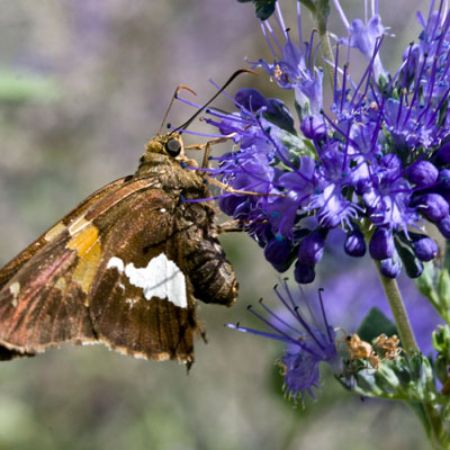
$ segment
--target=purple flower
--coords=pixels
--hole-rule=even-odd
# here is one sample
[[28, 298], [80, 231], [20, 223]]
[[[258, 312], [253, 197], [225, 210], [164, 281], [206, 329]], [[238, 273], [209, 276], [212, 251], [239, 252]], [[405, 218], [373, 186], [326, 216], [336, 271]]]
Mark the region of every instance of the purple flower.
[[[334, 1], [349, 32], [349, 38], [339, 41], [336, 51], [334, 86], [329, 112], [323, 109], [322, 72], [315, 59], [314, 36], [305, 45], [300, 28], [298, 43], [287, 29], [278, 4], [276, 20], [279, 32], [266, 20], [262, 25], [263, 33], [272, 52], [273, 64], [260, 59], [259, 63], [281, 88], [293, 91], [292, 100], [299, 118], [298, 130], [286, 105], [277, 99], [269, 99], [253, 89], [241, 89], [236, 95], [234, 104], [239, 111], [228, 113], [211, 109], [209, 122], [231, 136], [238, 149], [217, 158], [218, 166], [209, 172], [236, 191], [223, 193], [220, 204], [224, 211], [238, 220], [263, 248], [267, 259], [279, 270], [286, 270], [293, 262], [296, 281], [302, 283], [312, 282], [333, 229], [342, 229], [348, 237], [344, 244], [347, 255], [361, 257], [369, 245], [370, 256], [379, 262], [385, 276], [396, 277], [404, 266], [407, 274], [415, 278], [423, 272], [421, 261], [430, 261], [438, 254], [430, 239], [420, 243], [412, 237], [412, 231], [423, 232], [426, 221], [435, 224], [445, 238], [450, 238], [450, 115], [448, 111], [450, 92], [450, 17], [443, 3], [425, 19], [419, 15], [419, 21], [423, 29], [418, 43], [408, 47], [397, 71], [392, 75], [380, 76], [382, 70], [379, 53], [385, 29], [378, 14], [377, 1], [371, 0], [371, 18], [366, 22], [356, 19], [350, 24], [338, 1]], [[347, 62], [341, 60], [340, 49], [342, 45], [358, 48], [369, 59], [366, 69], [359, 79], [352, 79]], [[272, 241], [276, 235], [286, 240], [281, 242]], [[298, 8], [298, 24], [302, 16]]]
[[320, 379], [319, 366], [322, 361], [332, 365], [337, 361], [337, 352], [335, 342], [335, 332], [328, 322], [325, 313], [321, 292], [319, 291], [318, 302], [314, 302], [302, 295], [300, 291], [293, 294], [284, 280], [281, 289], [276, 286], [274, 290], [281, 304], [283, 309], [276, 312], [270, 308], [261, 300], [259, 311], [249, 306], [249, 311], [267, 326], [267, 332], [232, 324], [227, 326], [242, 332], [255, 334], [264, 337], [280, 341], [285, 344], [285, 350], [280, 362], [284, 377], [284, 390], [289, 397], [295, 399], [299, 397], [303, 398], [307, 395], [314, 396], [313, 389], [318, 387]]

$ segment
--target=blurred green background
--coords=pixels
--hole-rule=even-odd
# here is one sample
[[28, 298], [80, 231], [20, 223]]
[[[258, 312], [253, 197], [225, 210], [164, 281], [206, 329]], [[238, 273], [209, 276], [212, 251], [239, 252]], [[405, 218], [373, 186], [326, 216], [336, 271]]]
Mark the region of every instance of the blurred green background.
[[[158, 130], [166, 105], [176, 85], [184, 82], [196, 90], [202, 102], [215, 91], [208, 78], [221, 82], [249, 59], [268, 56], [251, 6], [232, 0], [0, 0], [0, 128], [1, 144], [0, 175], [0, 261], [5, 262], [92, 191], [115, 178], [132, 173], [147, 140]], [[198, 311], [208, 330], [209, 345], [197, 341], [196, 362], [188, 376], [183, 365], [132, 360], [101, 347], [63, 348], [33, 359], [3, 363], [0, 367], [0, 449], [109, 449], [154, 449], [158, 450], [197, 449], [226, 450], [313, 449], [336, 450], [427, 449], [420, 425], [407, 409], [395, 404], [363, 401], [344, 392], [331, 377], [324, 377], [324, 389], [304, 412], [281, 397], [281, 385], [273, 382], [274, 362], [281, 348], [276, 344], [225, 329], [223, 323], [239, 320], [248, 322], [245, 306], [263, 296], [271, 301], [271, 287], [276, 281], [276, 273], [264, 262], [257, 246], [245, 235], [224, 236], [223, 243], [237, 271], [241, 287], [239, 304], [231, 309], [201, 305]], [[407, 0], [381, 1], [385, 24], [391, 26], [398, 40], [387, 38], [384, 61], [399, 60], [402, 49], [417, 33], [414, 13], [426, 2]], [[170, 122], [178, 125], [193, 112], [179, 103], [172, 110]], [[363, 0], [344, 1], [351, 18], [361, 11]], [[251, 80], [269, 93], [272, 88], [262, 76]], [[250, 82], [243, 76], [229, 92]], [[293, 10], [293, 0], [281, 0], [287, 10]]]

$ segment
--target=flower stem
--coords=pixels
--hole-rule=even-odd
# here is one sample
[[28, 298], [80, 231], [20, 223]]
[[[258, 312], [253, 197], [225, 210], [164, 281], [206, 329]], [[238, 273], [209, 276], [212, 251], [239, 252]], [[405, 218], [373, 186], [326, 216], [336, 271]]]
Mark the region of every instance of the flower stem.
[[[403, 299], [396, 280], [385, 277], [381, 272], [379, 262], [376, 262], [378, 273], [395, 320], [403, 348], [408, 356], [420, 351], [417, 345], [413, 331], [406, 310]], [[441, 419], [434, 409], [432, 404], [425, 402], [418, 406], [423, 413], [419, 415], [424, 425], [428, 435], [432, 443], [434, 449], [441, 450], [445, 448], [440, 442], [440, 438], [442, 438], [442, 428]]]
[[402, 346], [406, 353], [410, 355], [419, 351], [413, 331], [406, 310], [403, 299], [396, 280], [385, 277], [381, 272], [379, 262], [376, 262], [379, 276], [395, 320]]
[[329, 34], [325, 31], [323, 34], [319, 32], [319, 37], [320, 37], [322, 57], [324, 70], [327, 76], [330, 87], [334, 90], [334, 71], [332, 67], [334, 60], [334, 56], [331, 45]]

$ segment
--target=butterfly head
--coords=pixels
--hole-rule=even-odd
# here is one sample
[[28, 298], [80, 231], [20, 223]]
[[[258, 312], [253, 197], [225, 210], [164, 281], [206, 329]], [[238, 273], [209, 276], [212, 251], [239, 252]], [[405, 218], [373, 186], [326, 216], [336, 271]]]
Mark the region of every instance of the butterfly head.
[[182, 138], [180, 133], [173, 132], [162, 135], [158, 135], [149, 141], [146, 147], [145, 155], [159, 154], [167, 156], [171, 158], [176, 158], [184, 156], [184, 146]]
[[151, 172], [158, 172], [162, 170], [162, 166], [179, 167], [184, 164], [191, 166], [196, 166], [197, 164], [194, 160], [188, 159], [185, 154], [185, 149], [182, 137], [181, 136], [182, 132], [172, 132], [165, 134], [159, 134], [154, 137], [147, 143], [145, 151], [139, 161], [139, 165], [136, 174], [141, 175]]

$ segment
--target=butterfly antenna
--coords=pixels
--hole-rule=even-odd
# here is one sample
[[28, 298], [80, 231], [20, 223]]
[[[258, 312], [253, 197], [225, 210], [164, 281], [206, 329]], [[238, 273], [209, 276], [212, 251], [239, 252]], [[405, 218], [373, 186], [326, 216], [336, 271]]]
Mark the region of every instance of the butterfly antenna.
[[188, 86], [184, 84], [179, 84], [176, 88], [173, 95], [172, 96], [168, 106], [162, 120], [161, 125], [159, 129], [158, 134], [161, 134], [161, 132], [163, 128], [174, 102], [178, 97], [178, 93], [182, 90], [185, 90], [193, 94], [193, 95], [197, 95], [195, 91], [193, 90]]
[[[209, 106], [228, 86], [239, 76], [244, 73], [255, 74], [255, 72], [247, 69], [240, 69], [233, 73], [230, 77], [214, 95], [202, 106], [196, 111], [194, 115], [190, 117], [187, 121], [180, 126], [176, 128], [172, 131], [174, 133], [185, 129], [194, 121], [197, 116]], [[176, 93], [175, 97], [172, 101], [176, 98]]]

